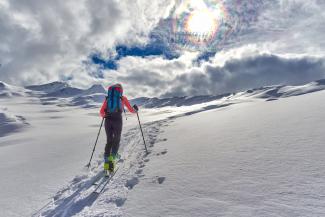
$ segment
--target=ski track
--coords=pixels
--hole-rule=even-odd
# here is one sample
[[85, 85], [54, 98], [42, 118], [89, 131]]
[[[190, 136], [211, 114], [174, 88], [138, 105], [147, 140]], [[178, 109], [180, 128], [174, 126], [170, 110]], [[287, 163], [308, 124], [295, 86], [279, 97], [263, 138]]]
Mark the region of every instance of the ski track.
[[[152, 158], [167, 154], [168, 150], [160, 147], [155, 148], [155, 143], [168, 140], [158, 138], [160, 133], [163, 132], [162, 128], [169, 125], [175, 117], [144, 124], [143, 128], [146, 142], [149, 152], [148, 156], [145, 152], [142, 136], [138, 127], [133, 128], [123, 134], [121, 142], [120, 152], [122, 156], [116, 166], [120, 168], [101, 194], [94, 194], [92, 193], [95, 188], [93, 182], [101, 176], [103, 167], [102, 152], [92, 164], [90, 171], [84, 171], [84, 174], [78, 175], [64, 188], [57, 192], [55, 196], [51, 198], [49, 202], [31, 216], [53, 217], [56, 216], [91, 216], [95, 217], [110, 216], [118, 217], [123, 215], [121, 208], [127, 199], [128, 192], [132, 190], [139, 182], [145, 181], [149, 181], [153, 183], [161, 184], [165, 181], [166, 177], [162, 176], [148, 177], [143, 173], [143, 169], [150, 160]], [[91, 207], [97, 207], [94, 209]]]

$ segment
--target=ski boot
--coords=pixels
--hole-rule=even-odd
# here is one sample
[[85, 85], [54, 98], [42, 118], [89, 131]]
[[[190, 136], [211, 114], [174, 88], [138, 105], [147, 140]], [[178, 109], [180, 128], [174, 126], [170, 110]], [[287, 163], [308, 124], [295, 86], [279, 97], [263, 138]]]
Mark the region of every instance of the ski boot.
[[104, 157], [104, 172], [105, 176], [108, 176], [109, 174], [109, 164], [108, 157]]
[[110, 155], [108, 158], [108, 171], [110, 174], [114, 172], [115, 166], [116, 162], [115, 164], [115, 157], [116, 159], [115, 155]]

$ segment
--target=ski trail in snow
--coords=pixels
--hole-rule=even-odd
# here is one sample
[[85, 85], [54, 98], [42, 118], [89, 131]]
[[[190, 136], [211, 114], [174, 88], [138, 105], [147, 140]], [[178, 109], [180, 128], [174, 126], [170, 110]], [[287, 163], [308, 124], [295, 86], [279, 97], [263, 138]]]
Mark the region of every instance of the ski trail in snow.
[[[90, 172], [76, 176], [69, 185], [61, 190], [42, 208], [31, 216], [42, 216], [46, 217], [57, 216], [101, 216], [105, 215], [114, 216], [122, 216], [123, 214], [120, 209], [124, 204], [127, 199], [127, 194], [141, 181], [146, 178], [143, 169], [150, 160], [150, 157], [163, 155], [167, 153], [167, 149], [157, 150], [153, 149], [156, 142], [163, 141], [167, 139], [158, 139], [159, 134], [167, 123], [172, 121], [171, 118], [159, 121], [143, 124], [144, 135], [149, 149], [149, 155], [146, 155], [142, 138], [141, 133], [138, 127], [133, 128], [122, 135], [120, 152], [122, 156], [117, 165], [119, 169], [113, 178], [101, 194], [93, 194], [94, 187], [93, 183], [102, 175], [102, 153], [92, 165]], [[151, 177], [159, 184], [164, 183], [165, 177]]]

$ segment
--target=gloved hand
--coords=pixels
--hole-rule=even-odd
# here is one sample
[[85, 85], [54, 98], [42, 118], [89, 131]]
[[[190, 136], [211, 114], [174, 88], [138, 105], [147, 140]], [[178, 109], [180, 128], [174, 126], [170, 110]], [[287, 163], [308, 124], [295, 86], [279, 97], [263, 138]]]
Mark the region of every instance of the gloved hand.
[[137, 105], [135, 104], [134, 103], [133, 107], [136, 112], [138, 112], [139, 109]]

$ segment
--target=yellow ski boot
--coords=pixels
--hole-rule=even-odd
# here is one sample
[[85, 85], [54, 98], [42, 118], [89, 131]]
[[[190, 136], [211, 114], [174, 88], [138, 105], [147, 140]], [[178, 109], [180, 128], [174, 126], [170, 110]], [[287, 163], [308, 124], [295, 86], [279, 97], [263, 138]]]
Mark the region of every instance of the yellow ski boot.
[[108, 176], [109, 174], [109, 164], [108, 157], [105, 157], [104, 160], [104, 172], [105, 176]]
[[114, 155], [110, 155], [108, 158], [108, 169], [109, 173], [113, 173], [115, 168], [115, 163], [116, 165], [115, 160], [115, 156]]

